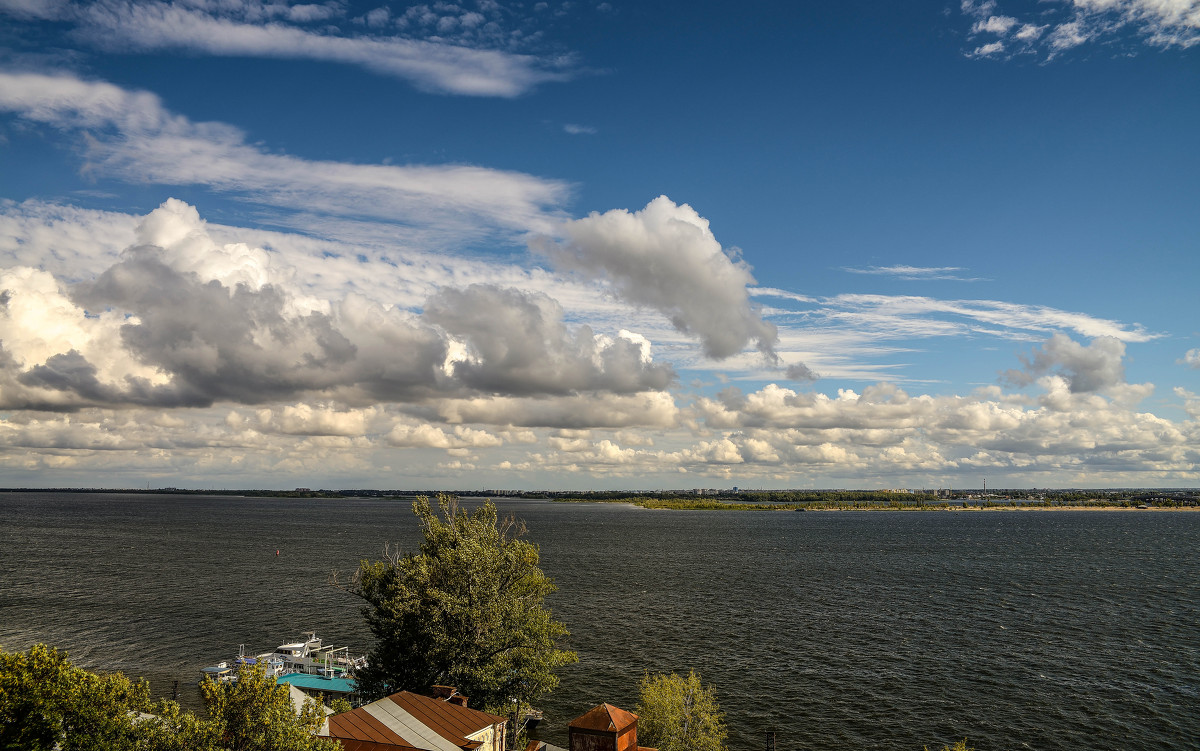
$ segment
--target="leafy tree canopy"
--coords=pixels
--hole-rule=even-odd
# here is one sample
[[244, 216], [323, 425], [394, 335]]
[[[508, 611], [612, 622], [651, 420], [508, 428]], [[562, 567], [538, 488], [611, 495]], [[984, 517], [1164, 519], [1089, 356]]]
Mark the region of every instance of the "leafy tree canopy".
[[577, 660], [575, 653], [559, 648], [557, 643], [569, 633], [563, 624], [553, 620], [543, 601], [556, 589], [540, 568], [537, 546], [521, 539], [526, 528], [510, 518], [499, 520], [495, 505], [489, 501], [472, 513], [459, 509], [454, 499], [439, 494], [437, 511], [426, 497], [418, 497], [412, 506], [425, 536], [418, 553], [386, 555], [384, 561], [362, 561], [349, 590], [366, 601], [363, 612], [378, 642], [368, 658], [369, 668], [357, 672], [359, 691], [374, 699], [403, 689], [426, 694], [434, 685], [454, 685], [478, 707], [507, 716], [514, 700], [525, 705], [558, 685], [554, 670]]
[[136, 712], [150, 709], [148, 683], [131, 681], [122, 674], [99, 675], [71, 666], [65, 653], [37, 643], [26, 653], [0, 652], [0, 749], [13, 749], [78, 751], [137, 748], [140, 735]]
[[699, 675], [692, 671], [684, 678], [676, 674], [645, 674], [639, 685], [639, 698], [637, 706], [639, 742], [658, 747], [660, 751], [724, 751], [727, 732], [723, 714], [719, 707], [714, 689], [703, 686]]
[[208, 731], [215, 741], [214, 748], [231, 751], [340, 751], [340, 743], [314, 736], [324, 723], [324, 713], [316, 700], [306, 700], [298, 715], [286, 685], [280, 685], [259, 666], [241, 668], [236, 683], [203, 682], [201, 689], [210, 718]]
[[339, 743], [313, 736], [323, 723], [323, 713], [315, 702], [308, 702], [298, 716], [285, 686], [279, 686], [260, 669], [242, 669], [237, 683], [204, 682], [201, 689], [210, 714], [205, 720], [183, 710], [173, 701], [151, 701], [146, 681], [133, 681], [121, 674], [98, 674], [73, 666], [63, 652], [38, 644], [25, 653], [0, 652], [0, 751], [46, 751], [258, 751], [338, 751]]

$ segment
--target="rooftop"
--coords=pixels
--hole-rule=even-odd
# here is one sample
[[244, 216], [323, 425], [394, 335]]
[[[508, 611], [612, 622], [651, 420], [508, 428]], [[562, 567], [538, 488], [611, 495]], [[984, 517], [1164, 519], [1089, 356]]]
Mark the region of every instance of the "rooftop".
[[341, 740], [344, 748], [352, 748], [350, 741], [369, 745], [353, 745], [354, 749], [410, 748], [431, 751], [457, 751], [476, 748], [481, 745], [479, 741], [468, 740], [469, 736], [505, 722], [505, 718], [437, 699], [403, 691], [351, 711], [330, 717], [326, 732], [331, 737]]
[[356, 685], [353, 679], [337, 677], [326, 677], [321, 675], [304, 673], [292, 673], [277, 677], [277, 684], [289, 684], [306, 691], [317, 691], [329, 693], [349, 694], [356, 690]]

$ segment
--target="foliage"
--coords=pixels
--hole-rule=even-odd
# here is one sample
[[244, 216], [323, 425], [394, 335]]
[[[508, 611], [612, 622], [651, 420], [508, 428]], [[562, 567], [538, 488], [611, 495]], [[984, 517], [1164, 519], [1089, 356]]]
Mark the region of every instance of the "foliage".
[[133, 681], [121, 674], [98, 674], [70, 665], [66, 653], [38, 644], [25, 653], [0, 652], [0, 750], [27, 751], [254, 751], [337, 751], [338, 743], [311, 735], [322, 725], [323, 714], [314, 701], [297, 717], [287, 689], [259, 670], [242, 670], [237, 683], [204, 682], [201, 689], [210, 712], [207, 720], [183, 710], [173, 701], [151, 701], [147, 682]]
[[316, 700], [307, 700], [298, 716], [286, 685], [280, 685], [258, 665], [241, 668], [237, 681], [232, 683], [206, 681], [200, 685], [210, 718], [210, 731], [215, 738], [217, 748], [240, 751], [336, 751], [341, 747], [334, 741], [314, 737], [324, 721], [324, 714]]
[[714, 689], [704, 687], [698, 674], [691, 670], [686, 678], [675, 674], [645, 674], [639, 685], [639, 698], [637, 706], [639, 742], [658, 747], [660, 751], [724, 751], [727, 734], [723, 713], [720, 711]]
[[352, 711], [353, 707], [349, 701], [344, 696], [335, 696], [328, 704], [335, 714], [339, 714]]
[[[974, 751], [973, 747], [968, 747], [966, 737], [960, 741], [956, 742], [953, 746], [943, 746], [942, 751]], [[928, 751], [928, 747], [925, 747], [925, 751]]]
[[72, 666], [67, 659], [67, 654], [38, 643], [26, 653], [9, 653], [0, 651], [0, 749], [83, 751], [94, 749], [130, 749], [139, 747], [140, 734], [135, 713], [150, 708], [149, 689], [145, 682], [132, 682], [122, 674], [99, 675]]
[[496, 506], [489, 501], [472, 513], [459, 509], [454, 498], [438, 495], [439, 516], [425, 496], [415, 499], [413, 508], [425, 535], [418, 554], [386, 555], [380, 562], [361, 561], [350, 590], [365, 601], [364, 614], [377, 642], [365, 669], [358, 672], [359, 691], [372, 698], [403, 690], [427, 693], [433, 685], [453, 685], [475, 705], [501, 715], [509, 714], [514, 700], [524, 705], [558, 685], [554, 670], [577, 659], [575, 654], [556, 645], [568, 632], [562, 623], [554, 621], [543, 600], [556, 589], [539, 567], [538, 547], [520, 539], [526, 529], [512, 519], [498, 520]]

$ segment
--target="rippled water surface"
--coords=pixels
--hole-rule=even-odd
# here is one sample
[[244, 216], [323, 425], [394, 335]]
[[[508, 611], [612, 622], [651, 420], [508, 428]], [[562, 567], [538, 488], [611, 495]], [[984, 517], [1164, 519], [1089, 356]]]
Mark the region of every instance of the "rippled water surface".
[[[775, 731], [778, 749], [919, 749], [965, 737], [978, 749], [1175, 749], [1200, 747], [1200, 513], [1104, 512], [669, 512], [615, 505], [501, 501], [501, 509], [524, 519], [559, 590], [551, 602], [556, 617], [566, 622], [581, 662], [562, 673], [562, 687], [545, 702], [544, 737], [565, 746], [566, 722], [602, 700], [632, 709], [642, 671], [697, 671], [718, 690], [735, 750], [764, 748], [763, 733]], [[41, 641], [67, 649], [79, 665], [146, 677], [164, 695], [180, 680], [182, 702], [196, 707], [198, 669], [238, 650], [265, 651], [308, 630], [363, 652], [372, 645], [355, 600], [329, 585], [330, 573], [379, 556], [386, 541], [413, 549], [418, 534], [408, 502], [385, 500], [242, 499], [221, 497], [0, 493], [0, 644], [11, 651]]]

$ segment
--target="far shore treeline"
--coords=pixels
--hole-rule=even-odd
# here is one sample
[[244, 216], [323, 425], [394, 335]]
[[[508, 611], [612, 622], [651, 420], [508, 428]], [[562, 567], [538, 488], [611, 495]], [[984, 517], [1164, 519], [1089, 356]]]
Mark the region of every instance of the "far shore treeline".
[[549, 500], [556, 502], [600, 502], [633, 504], [647, 509], [766, 511], [837, 510], [938, 510], [955, 507], [982, 508], [1177, 508], [1200, 507], [1200, 488], [1017, 489], [897, 490], [856, 490], [834, 489], [802, 490], [742, 490], [596, 491], [502, 490], [328, 489], [297, 488], [293, 490], [247, 489], [189, 489], [163, 487], [159, 488], [0, 488], [0, 493], [88, 493], [160, 495], [168, 494], [244, 497], [309, 498], [381, 498], [410, 499], [423, 496], [474, 497], [497, 499]]

